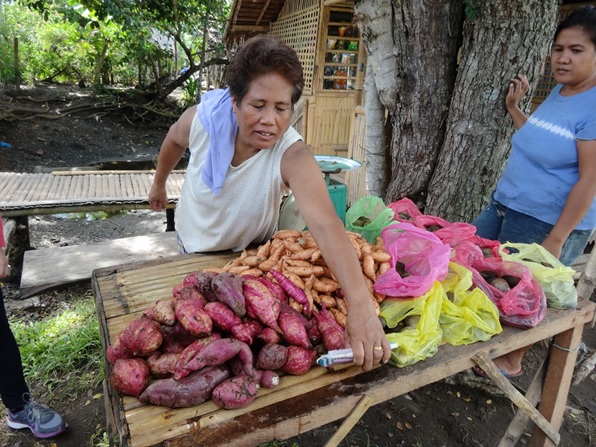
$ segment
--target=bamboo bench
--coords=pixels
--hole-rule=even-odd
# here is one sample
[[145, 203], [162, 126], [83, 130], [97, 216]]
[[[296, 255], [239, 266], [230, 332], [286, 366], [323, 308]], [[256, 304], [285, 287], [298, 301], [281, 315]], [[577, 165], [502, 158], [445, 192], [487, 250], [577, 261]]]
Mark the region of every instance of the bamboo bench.
[[[28, 216], [73, 213], [82, 213], [102, 211], [121, 211], [143, 209], [150, 209], [147, 194], [153, 179], [154, 171], [84, 171], [55, 171], [48, 173], [28, 173], [0, 172], [0, 215], [7, 220], [8, 226], [21, 232], [20, 242], [26, 247], [30, 246]], [[25, 251], [23, 258], [20, 297], [24, 298], [43, 291], [89, 279], [94, 268], [173, 255], [178, 252], [174, 234], [164, 234], [121, 239], [100, 244]], [[167, 221], [166, 230], [174, 230], [174, 211], [184, 180], [184, 171], [176, 170], [169, 176], [166, 188], [169, 204], [166, 211]]]

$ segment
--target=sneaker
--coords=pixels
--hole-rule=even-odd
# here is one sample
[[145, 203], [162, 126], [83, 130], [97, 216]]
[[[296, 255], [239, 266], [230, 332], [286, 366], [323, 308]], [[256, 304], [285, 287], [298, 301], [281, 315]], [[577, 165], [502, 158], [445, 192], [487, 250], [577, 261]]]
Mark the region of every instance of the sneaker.
[[65, 431], [68, 426], [59, 414], [36, 402], [30, 401], [25, 405], [23, 410], [17, 413], [8, 412], [8, 425], [10, 428], [17, 429], [29, 428], [35, 437], [40, 438], [48, 438], [56, 436]]

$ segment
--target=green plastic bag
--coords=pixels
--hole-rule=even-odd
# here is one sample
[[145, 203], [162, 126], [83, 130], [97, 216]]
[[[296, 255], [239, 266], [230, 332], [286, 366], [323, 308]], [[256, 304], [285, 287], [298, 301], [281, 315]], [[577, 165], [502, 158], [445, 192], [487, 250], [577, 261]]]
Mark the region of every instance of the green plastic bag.
[[452, 345], [463, 345], [481, 341], [486, 341], [503, 330], [499, 320], [499, 312], [496, 306], [480, 288], [472, 288], [472, 272], [458, 263], [450, 262], [447, 277], [441, 283], [446, 292], [442, 305], [439, 323], [443, 333], [443, 341]]
[[[577, 305], [578, 296], [574, 281], [574, 277], [575, 271], [570, 267], [564, 265], [542, 246], [536, 243], [531, 244], [513, 243], [509, 242], [500, 246], [500, 253], [503, 259], [518, 262], [527, 266], [531, 271], [533, 276], [543, 289], [546, 299], [548, 307], [563, 309], [574, 309]], [[508, 248], [514, 249], [515, 253], [509, 253]]]
[[[386, 322], [388, 329], [387, 338], [390, 343], [397, 343], [397, 348], [392, 350], [392, 354], [389, 363], [395, 366], [400, 367], [411, 365], [421, 360], [431, 357], [437, 353], [439, 344], [442, 338], [442, 332], [438, 322], [442, 303], [445, 295], [445, 291], [439, 282], [435, 281], [430, 290], [423, 296], [411, 299], [386, 298], [381, 304], [380, 317]], [[411, 316], [419, 317], [416, 326], [408, 326], [398, 332], [390, 332], [403, 320]]]
[[394, 211], [386, 206], [380, 197], [372, 196], [367, 196], [358, 200], [347, 210], [345, 218], [345, 228], [350, 231], [360, 234], [370, 243], [375, 244], [377, 237], [381, 235], [381, 230], [393, 222], [394, 216]]

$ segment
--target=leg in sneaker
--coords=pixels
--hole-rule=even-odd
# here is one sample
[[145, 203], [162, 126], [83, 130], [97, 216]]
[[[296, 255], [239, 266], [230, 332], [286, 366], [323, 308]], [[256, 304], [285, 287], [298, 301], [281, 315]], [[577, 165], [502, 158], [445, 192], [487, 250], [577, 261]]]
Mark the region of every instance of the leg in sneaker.
[[[62, 417], [55, 412], [30, 400], [28, 387], [24, 377], [22, 361], [18, 346], [8, 322], [2, 292], [0, 288], [0, 366], [0, 398], [9, 411], [8, 418], [8, 426], [16, 429], [29, 428], [35, 437], [46, 438], [55, 436], [66, 430], [67, 426]], [[7, 259], [2, 248], [4, 241], [0, 238], [0, 278], [7, 275]], [[0, 219], [0, 237], [2, 235], [2, 220]]]
[[15, 413], [9, 410], [8, 417], [8, 425], [10, 428], [17, 429], [29, 428], [35, 437], [42, 438], [48, 438], [56, 436], [60, 434], [66, 430], [67, 425], [60, 415], [44, 406], [33, 401], [29, 401], [24, 406], [22, 410]]

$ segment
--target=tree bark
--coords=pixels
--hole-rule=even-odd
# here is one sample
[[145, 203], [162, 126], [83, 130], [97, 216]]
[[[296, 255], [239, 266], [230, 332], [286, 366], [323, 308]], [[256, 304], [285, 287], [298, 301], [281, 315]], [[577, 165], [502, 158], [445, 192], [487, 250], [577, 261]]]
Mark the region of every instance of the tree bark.
[[[517, 74], [525, 74], [535, 84], [540, 78], [542, 61], [550, 44], [557, 19], [558, 0], [421, 0], [382, 1], [376, 0], [355, 1], [355, 11], [371, 67], [367, 72], [382, 104], [387, 110], [392, 130], [390, 139], [391, 175], [385, 198], [386, 203], [408, 196], [427, 214], [432, 214], [454, 221], [470, 221], [481, 210], [493, 189], [508, 157], [513, 126], [504, 108], [504, 99], [509, 80]], [[380, 179], [380, 174], [369, 172], [379, 166], [367, 166], [367, 176]], [[527, 111], [534, 87], [523, 104]], [[368, 107], [365, 103], [367, 126], [371, 126]]]
[[[479, 18], [466, 20], [463, 36], [462, 59], [459, 67], [447, 120], [447, 129], [439, 156], [429, 185], [425, 213], [437, 215], [452, 221], [471, 221], [477, 215], [488, 199], [502, 171], [510, 151], [510, 141], [514, 128], [504, 106], [509, 80], [518, 74], [525, 74], [534, 86], [541, 76], [542, 64], [552, 38], [557, 17], [558, 0], [493, 0], [485, 2], [477, 2], [479, 9]], [[524, 104], [527, 111], [534, 88], [530, 88]]]
[[[445, 133], [445, 120], [456, 74], [456, 59], [463, 21], [463, 4], [461, 0], [404, 0], [392, 3], [363, 0], [358, 7], [360, 20], [363, 26], [363, 36], [368, 55], [373, 58], [375, 82], [381, 99], [388, 111], [393, 130], [390, 143], [391, 161], [391, 175], [386, 197], [387, 202], [406, 196], [419, 203], [423, 201]], [[379, 21], [392, 20], [392, 33], [385, 31], [386, 26], [379, 27]]]

